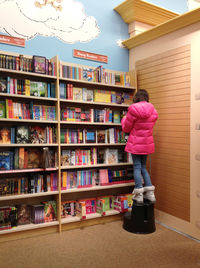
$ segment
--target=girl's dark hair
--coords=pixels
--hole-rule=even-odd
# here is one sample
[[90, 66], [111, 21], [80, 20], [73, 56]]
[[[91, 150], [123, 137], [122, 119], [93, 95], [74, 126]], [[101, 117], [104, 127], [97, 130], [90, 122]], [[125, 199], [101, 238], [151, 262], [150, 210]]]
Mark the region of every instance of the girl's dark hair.
[[149, 102], [149, 95], [147, 91], [143, 89], [141, 89], [137, 91], [133, 99], [133, 102], [136, 103], [142, 101], [143, 101]]

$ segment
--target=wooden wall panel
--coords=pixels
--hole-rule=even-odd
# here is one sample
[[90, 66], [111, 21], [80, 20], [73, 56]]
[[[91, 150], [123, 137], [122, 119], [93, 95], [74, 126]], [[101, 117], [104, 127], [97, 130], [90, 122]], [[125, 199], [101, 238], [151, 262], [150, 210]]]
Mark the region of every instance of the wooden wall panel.
[[156, 148], [155, 152], [151, 157], [151, 176], [153, 184], [156, 186], [156, 208], [162, 211], [187, 221], [190, 221], [190, 76], [191, 60], [190, 45], [175, 49], [138, 61], [136, 65], [138, 84], [138, 89], [143, 88], [149, 92], [150, 100], [155, 106], [159, 114], [159, 118], [154, 129], [154, 136]]

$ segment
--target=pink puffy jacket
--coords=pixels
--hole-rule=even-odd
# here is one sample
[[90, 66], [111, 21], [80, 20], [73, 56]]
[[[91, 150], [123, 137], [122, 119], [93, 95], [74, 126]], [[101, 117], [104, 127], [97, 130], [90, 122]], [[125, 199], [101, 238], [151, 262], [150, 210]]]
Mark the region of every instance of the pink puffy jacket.
[[152, 103], [150, 103], [145, 101], [140, 101], [142, 102], [135, 103], [130, 106], [129, 106], [127, 115], [123, 118], [122, 119], [121, 123], [122, 125], [122, 129], [125, 133], [129, 133], [129, 135], [127, 143], [125, 149], [125, 151], [130, 153], [133, 154], [140, 154], [145, 155], [153, 153], [155, 149], [154, 141], [153, 136], [153, 128], [158, 117], [158, 114]]

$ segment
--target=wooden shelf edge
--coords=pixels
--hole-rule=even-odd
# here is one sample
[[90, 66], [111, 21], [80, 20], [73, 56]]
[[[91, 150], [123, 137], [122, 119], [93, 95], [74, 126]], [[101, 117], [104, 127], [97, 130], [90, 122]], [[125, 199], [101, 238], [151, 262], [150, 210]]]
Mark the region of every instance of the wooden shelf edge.
[[134, 184], [134, 182], [130, 182], [130, 183], [113, 184], [112, 185], [98, 186], [78, 188], [75, 188], [66, 190], [62, 190], [61, 193], [61, 194], [70, 193], [77, 192], [92, 191], [101, 190], [113, 188], [127, 187], [135, 185]]
[[131, 163], [116, 163], [114, 164], [101, 164], [91, 165], [87, 165], [71, 166], [61, 166], [61, 170], [77, 169], [93, 168], [106, 167], [110, 167], [110, 166], [112, 167], [117, 166], [115, 167], [120, 166], [125, 166], [134, 165]]
[[26, 199], [31, 198], [38, 197], [42, 196], [55, 195], [59, 194], [59, 191], [48, 191], [50, 192], [45, 192], [30, 194], [13, 195], [0, 196], [0, 201], [10, 200], [14, 200], [28, 198]]

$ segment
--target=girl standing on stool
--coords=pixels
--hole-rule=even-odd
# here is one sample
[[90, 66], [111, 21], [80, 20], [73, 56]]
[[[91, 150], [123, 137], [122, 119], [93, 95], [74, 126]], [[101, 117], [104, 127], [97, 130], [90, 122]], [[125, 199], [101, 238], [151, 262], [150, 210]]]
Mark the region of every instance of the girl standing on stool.
[[[146, 168], [147, 155], [154, 153], [155, 148], [153, 136], [153, 128], [158, 117], [158, 114], [152, 103], [149, 103], [149, 96], [147, 90], [138, 90], [133, 99], [133, 104], [129, 106], [127, 114], [124, 118], [123, 116], [121, 123], [123, 132], [129, 133], [128, 140], [125, 149], [125, 151], [132, 154], [134, 172], [134, 176], [135, 186], [133, 192], [133, 200], [139, 203], [143, 203], [143, 199], [146, 199], [152, 202], [156, 201], [154, 193], [155, 187], [152, 185], [150, 176]], [[144, 188], [142, 182], [142, 176], [144, 181]]]

